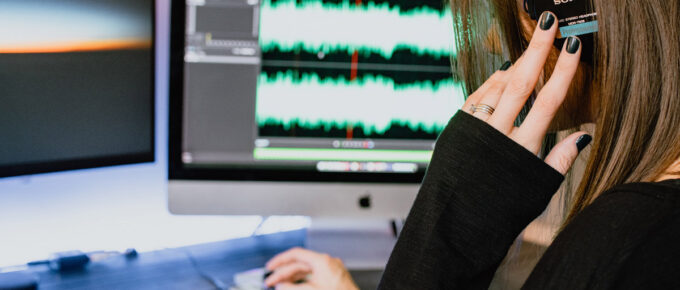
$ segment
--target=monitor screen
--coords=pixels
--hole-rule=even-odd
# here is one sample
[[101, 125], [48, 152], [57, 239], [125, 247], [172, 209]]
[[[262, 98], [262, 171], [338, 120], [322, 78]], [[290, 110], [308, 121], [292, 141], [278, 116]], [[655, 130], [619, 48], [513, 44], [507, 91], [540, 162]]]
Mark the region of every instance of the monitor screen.
[[451, 63], [455, 58], [452, 17], [449, 7], [440, 0], [187, 0], [173, 2], [171, 51], [170, 178], [186, 179], [356, 181], [419, 182], [430, 160], [435, 140], [450, 118], [464, 103], [462, 84], [452, 74]]
[[0, 177], [129, 163], [154, 161], [154, 0], [2, 0], [0, 6], [0, 65]]

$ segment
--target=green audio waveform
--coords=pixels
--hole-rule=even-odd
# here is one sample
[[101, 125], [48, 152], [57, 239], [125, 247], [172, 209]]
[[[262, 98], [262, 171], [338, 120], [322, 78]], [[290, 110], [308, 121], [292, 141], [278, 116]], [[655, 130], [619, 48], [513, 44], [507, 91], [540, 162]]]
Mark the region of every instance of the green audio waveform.
[[429, 54], [439, 56], [447, 56], [454, 53], [452, 14], [448, 8], [442, 11], [427, 7], [417, 8], [404, 12], [397, 6], [392, 6], [388, 3], [377, 4], [370, 2], [357, 6], [346, 0], [336, 3], [324, 3], [319, 0], [280, 0], [273, 3], [269, 0], [263, 0], [261, 7], [260, 22], [260, 44], [264, 51], [276, 47], [284, 51], [291, 51], [301, 49], [312, 52], [327, 52], [331, 50], [343, 50], [350, 54], [356, 51], [378, 52], [388, 59], [398, 48], [407, 48], [417, 54]]
[[286, 47], [282, 47], [281, 43], [273, 42], [260, 44], [263, 53], [275, 52], [286, 53], [297, 52], [301, 51], [318, 54], [321, 53], [325, 55], [343, 53], [348, 55], [352, 55], [356, 51], [359, 56], [379, 55], [386, 59], [390, 59], [393, 55], [394, 52], [400, 50], [407, 51], [417, 57], [430, 56], [437, 59], [451, 59], [451, 51], [432, 50], [425, 48], [421, 48], [404, 44], [399, 44], [392, 48], [389, 52], [379, 48], [368, 45], [362, 45], [357, 47], [353, 47], [349, 45], [342, 44], [314, 46], [310, 46], [304, 43], [296, 43]]
[[312, 74], [296, 77], [291, 73], [280, 73], [274, 76], [261, 75], [259, 82], [257, 96], [257, 122], [259, 126], [280, 125], [290, 129], [293, 125], [314, 129], [322, 128], [326, 130], [349, 127], [362, 129], [366, 135], [383, 134], [395, 125], [409, 128], [415, 131], [423, 131], [434, 133], [441, 131], [455, 111], [461, 107], [464, 102], [464, 97], [460, 85], [451, 80], [434, 83], [427, 81], [401, 85], [397, 85], [390, 79], [378, 76], [369, 76], [350, 81], [346, 79], [322, 79]]
[[[297, 137], [327, 137], [328, 133], [339, 130], [344, 132], [351, 128], [355, 131], [355, 136], [374, 136], [387, 135], [389, 131], [395, 128], [406, 128], [411, 132], [406, 136], [395, 137], [391, 139], [417, 139], [415, 138], [408, 138], [412, 135], [423, 135], [418, 132], [424, 132], [435, 137], [446, 127], [435, 124], [429, 125], [416, 123], [405, 120], [395, 120], [386, 126], [379, 127], [369, 124], [365, 124], [361, 122], [339, 121], [325, 121], [321, 120], [313, 121], [306, 121], [302, 119], [296, 119], [284, 121], [272, 118], [259, 123], [259, 127], [279, 127], [288, 132], [295, 130], [297, 128], [301, 128], [306, 131], [322, 131], [325, 133], [312, 136], [307, 133], [301, 134], [296, 134]], [[422, 139], [434, 139], [432, 138], [419, 138]], [[282, 134], [281, 136], [290, 136]]]

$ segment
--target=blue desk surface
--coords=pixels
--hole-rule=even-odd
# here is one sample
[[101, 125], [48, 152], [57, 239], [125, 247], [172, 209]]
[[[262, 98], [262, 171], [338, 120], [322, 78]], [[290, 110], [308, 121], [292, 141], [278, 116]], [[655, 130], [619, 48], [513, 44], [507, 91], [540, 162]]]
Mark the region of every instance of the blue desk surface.
[[[34, 267], [33, 271], [39, 278], [39, 289], [215, 289], [214, 285], [201, 276], [197, 269], [221, 281], [226, 285], [231, 285], [233, 274], [262, 266], [273, 256], [292, 247], [303, 246], [305, 238], [305, 230], [296, 231], [197, 245], [174, 249], [169, 249], [140, 254], [137, 258], [129, 259], [119, 256], [93, 263], [83, 272], [64, 274], [55, 273], [46, 267]], [[189, 255], [193, 256], [196, 266], [193, 265]]]
[[[122, 256], [116, 256], [91, 264], [82, 272], [60, 274], [50, 270], [45, 266], [32, 267], [31, 271], [39, 278], [39, 289], [200, 289], [215, 289], [214, 285], [203, 277], [199, 271], [221, 281], [225, 285], [232, 285], [233, 274], [247, 270], [261, 267], [273, 256], [292, 247], [305, 246], [306, 230], [294, 231], [198, 245], [172, 249], [168, 249], [139, 254], [138, 258], [128, 259]], [[381, 274], [380, 271], [358, 271], [351, 272], [361, 289], [375, 289]]]

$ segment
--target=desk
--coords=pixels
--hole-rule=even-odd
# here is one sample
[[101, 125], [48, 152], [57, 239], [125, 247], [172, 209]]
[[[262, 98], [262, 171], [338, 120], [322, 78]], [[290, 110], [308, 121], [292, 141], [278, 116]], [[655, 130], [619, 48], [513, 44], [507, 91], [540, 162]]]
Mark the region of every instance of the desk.
[[[122, 256], [116, 256], [89, 265], [85, 271], [75, 273], [61, 274], [51, 271], [45, 266], [32, 267], [31, 271], [39, 278], [39, 290], [84, 289], [216, 289], [213, 285], [201, 276], [191, 260], [191, 254], [197, 267], [203, 272], [221, 281], [226, 285], [231, 285], [233, 274], [262, 266], [274, 255], [293, 247], [305, 245], [306, 230], [293, 231], [191, 246], [174, 249], [168, 249], [139, 254], [138, 258], [128, 259]], [[379, 270], [364, 270], [351, 272], [361, 289], [375, 289], [381, 274]]]

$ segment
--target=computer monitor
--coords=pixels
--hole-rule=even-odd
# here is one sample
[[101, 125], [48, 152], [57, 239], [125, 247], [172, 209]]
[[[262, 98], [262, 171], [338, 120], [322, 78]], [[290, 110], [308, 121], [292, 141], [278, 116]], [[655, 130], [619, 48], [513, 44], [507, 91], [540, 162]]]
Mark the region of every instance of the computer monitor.
[[2, 0], [0, 4], [0, 147], [0, 177], [12, 176], [140, 162], [154, 161], [154, 0]]
[[171, 59], [169, 181], [169, 210], [177, 214], [238, 214], [405, 218], [412, 203], [431, 156], [435, 140], [450, 118], [465, 102], [459, 79], [451, 74], [454, 55], [452, 11], [440, 0], [183, 0], [172, 2], [171, 25]]

